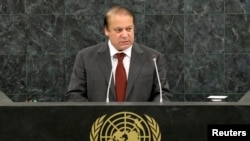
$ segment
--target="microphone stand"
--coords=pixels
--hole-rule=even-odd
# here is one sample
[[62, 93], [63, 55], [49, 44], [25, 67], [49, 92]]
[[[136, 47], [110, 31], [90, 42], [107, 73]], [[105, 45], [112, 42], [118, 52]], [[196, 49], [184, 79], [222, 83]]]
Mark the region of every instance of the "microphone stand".
[[159, 75], [158, 68], [156, 62], [156, 58], [157, 57], [153, 56], [153, 59], [156, 71], [158, 81], [160, 92], [160, 102], [162, 103], [163, 102], [162, 95], [162, 89]]

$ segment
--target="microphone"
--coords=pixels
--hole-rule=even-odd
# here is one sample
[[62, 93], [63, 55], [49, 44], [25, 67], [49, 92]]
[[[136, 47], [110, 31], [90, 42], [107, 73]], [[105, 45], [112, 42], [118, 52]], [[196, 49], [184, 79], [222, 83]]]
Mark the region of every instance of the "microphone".
[[107, 89], [106, 98], [106, 102], [109, 103], [109, 94], [111, 82], [113, 74], [112, 69], [111, 70], [110, 76]]
[[154, 64], [156, 71], [158, 82], [159, 87], [160, 91], [160, 102], [164, 101], [162, 99], [162, 88], [159, 76], [158, 68], [156, 62], [156, 58], [157, 58], [155, 54], [152, 55], [152, 56]]
[[[106, 97], [106, 103], [109, 103], [109, 96], [111, 84], [113, 76], [113, 73], [114, 69], [113, 71], [114, 67], [113, 68], [114, 64], [113, 61], [111, 63], [112, 63], [111, 67], [112, 66], [109, 79], [107, 90]], [[112, 60], [115, 60], [116, 64], [117, 63], [117, 59], [116, 59], [112, 57]]]

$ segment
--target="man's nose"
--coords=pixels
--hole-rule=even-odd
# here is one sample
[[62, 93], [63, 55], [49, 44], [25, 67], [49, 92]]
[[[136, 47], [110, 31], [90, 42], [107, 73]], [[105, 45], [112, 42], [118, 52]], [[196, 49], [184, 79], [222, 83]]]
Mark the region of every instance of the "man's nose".
[[126, 30], [123, 30], [121, 34], [121, 37], [128, 37], [128, 33], [129, 34]]

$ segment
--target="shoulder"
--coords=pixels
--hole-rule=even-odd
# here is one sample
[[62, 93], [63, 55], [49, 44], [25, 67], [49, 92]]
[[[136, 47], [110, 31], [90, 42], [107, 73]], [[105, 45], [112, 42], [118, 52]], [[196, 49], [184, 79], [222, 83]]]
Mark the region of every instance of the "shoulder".
[[101, 43], [87, 47], [80, 50], [78, 52], [76, 55], [76, 58], [79, 60], [86, 60], [86, 59], [88, 60], [92, 58], [96, 58], [95, 57], [100, 51], [101, 53], [103, 49], [104, 51], [106, 47], [104, 47], [108, 45], [104, 42], [102, 43]]
[[97, 53], [102, 52], [108, 48], [108, 44], [105, 42], [103, 42], [101, 43], [87, 47], [80, 50], [77, 54], [77, 56], [86, 57], [90, 57], [90, 58], [94, 57]]
[[150, 54], [161, 55], [161, 54], [158, 50], [154, 49], [151, 47], [144, 45], [145, 44], [134, 43], [134, 47], [137, 51], [146, 53]]
[[82, 49], [77, 53], [82, 54], [94, 52], [97, 52], [101, 50], [106, 46], [107, 46], [107, 43], [105, 42], [104, 42], [90, 46], [87, 47]]

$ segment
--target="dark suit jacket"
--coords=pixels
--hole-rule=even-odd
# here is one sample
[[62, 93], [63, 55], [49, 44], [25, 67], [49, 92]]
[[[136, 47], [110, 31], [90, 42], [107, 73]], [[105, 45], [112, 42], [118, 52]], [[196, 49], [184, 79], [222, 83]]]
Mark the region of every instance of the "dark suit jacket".
[[[107, 41], [81, 50], [77, 55], [73, 69], [70, 82], [66, 96], [66, 101], [106, 101], [107, 89], [112, 67], [111, 64], [110, 54]], [[138, 102], [155, 101], [159, 101], [160, 92], [155, 67], [153, 62], [152, 55], [155, 55], [157, 58], [157, 64], [161, 82], [162, 86], [163, 97], [163, 101], [169, 101], [171, 97], [171, 93], [169, 91], [169, 86], [166, 77], [165, 64], [165, 60], [163, 56], [157, 51], [140, 44], [134, 43], [132, 49], [130, 67], [128, 78], [125, 101], [130, 102]], [[112, 78], [109, 97], [110, 102], [116, 101], [116, 97], [115, 93], [114, 82]]]

